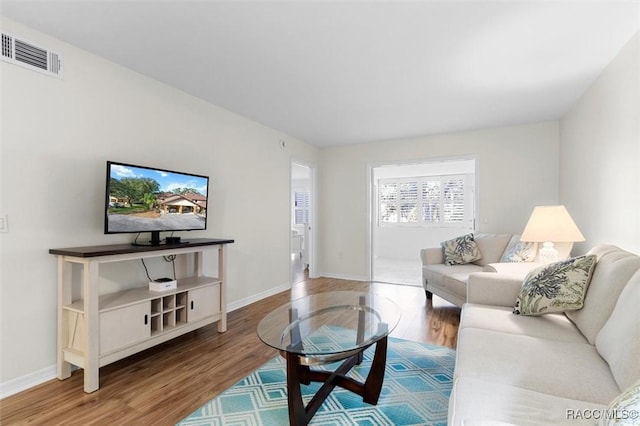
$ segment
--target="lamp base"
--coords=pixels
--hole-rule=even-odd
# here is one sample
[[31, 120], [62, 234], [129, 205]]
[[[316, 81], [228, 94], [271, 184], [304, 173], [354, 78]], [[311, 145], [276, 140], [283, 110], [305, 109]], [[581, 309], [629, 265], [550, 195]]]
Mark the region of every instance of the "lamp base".
[[554, 248], [553, 242], [544, 242], [542, 247], [539, 251], [539, 259], [540, 263], [545, 264], [556, 262], [558, 259], [558, 250]]

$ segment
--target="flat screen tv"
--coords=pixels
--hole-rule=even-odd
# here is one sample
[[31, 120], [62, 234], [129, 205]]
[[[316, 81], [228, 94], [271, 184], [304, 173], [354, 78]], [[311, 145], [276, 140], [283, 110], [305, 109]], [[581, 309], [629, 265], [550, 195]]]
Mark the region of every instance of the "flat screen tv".
[[147, 245], [161, 245], [160, 232], [205, 230], [207, 226], [208, 198], [209, 177], [194, 174], [144, 166], [108, 161], [106, 168], [105, 234], [151, 232], [151, 238], [148, 242], [135, 240], [134, 244]]

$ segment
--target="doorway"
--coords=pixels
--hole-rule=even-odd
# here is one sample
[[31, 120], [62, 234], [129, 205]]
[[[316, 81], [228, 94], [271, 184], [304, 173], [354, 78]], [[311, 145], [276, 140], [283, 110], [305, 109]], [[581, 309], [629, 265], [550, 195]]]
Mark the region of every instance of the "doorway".
[[292, 161], [291, 166], [291, 239], [290, 249], [291, 265], [291, 283], [297, 283], [314, 276], [313, 247], [315, 195], [315, 168], [308, 164]]
[[475, 178], [476, 160], [472, 158], [453, 158], [449, 159], [430, 160], [417, 163], [397, 163], [372, 166], [370, 176], [371, 199], [370, 255], [370, 274], [372, 281], [418, 286], [422, 285], [420, 249], [430, 247], [438, 247], [441, 242], [473, 231], [475, 224]]

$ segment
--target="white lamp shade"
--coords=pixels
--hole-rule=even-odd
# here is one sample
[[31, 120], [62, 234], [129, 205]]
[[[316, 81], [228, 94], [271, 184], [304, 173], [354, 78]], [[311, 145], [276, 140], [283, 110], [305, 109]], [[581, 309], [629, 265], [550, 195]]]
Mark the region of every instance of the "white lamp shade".
[[539, 206], [535, 207], [521, 236], [521, 241], [534, 242], [573, 242], [584, 241], [585, 239], [566, 209], [562, 204], [558, 206]]

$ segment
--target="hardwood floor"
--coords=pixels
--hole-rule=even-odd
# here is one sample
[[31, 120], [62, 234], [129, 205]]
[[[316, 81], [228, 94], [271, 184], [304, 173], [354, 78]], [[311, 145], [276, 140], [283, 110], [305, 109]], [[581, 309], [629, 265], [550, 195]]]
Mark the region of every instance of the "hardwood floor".
[[78, 369], [69, 379], [62, 381], [55, 379], [0, 401], [0, 425], [173, 425], [212, 398], [231, 386], [268, 360], [277, 355], [276, 351], [263, 344], [256, 335], [257, 324], [264, 315], [293, 298], [324, 291], [341, 290], [370, 291], [386, 295], [402, 307], [402, 320], [391, 335], [400, 338], [446, 346], [455, 347], [460, 309], [434, 296], [434, 303], [426, 300], [423, 289], [419, 287], [318, 278], [305, 280], [293, 285], [292, 290], [275, 295], [230, 313], [228, 317], [228, 331], [222, 334], [218, 333], [214, 324], [104, 367], [100, 369], [100, 390], [90, 394], [83, 393], [83, 371]]

